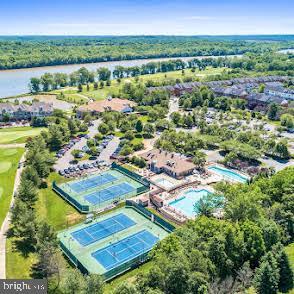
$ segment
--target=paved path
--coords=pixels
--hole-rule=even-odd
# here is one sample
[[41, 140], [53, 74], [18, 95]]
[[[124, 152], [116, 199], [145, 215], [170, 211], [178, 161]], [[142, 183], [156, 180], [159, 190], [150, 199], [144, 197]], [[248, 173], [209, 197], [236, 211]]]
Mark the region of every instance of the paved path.
[[8, 148], [6, 149], [11, 148], [25, 148], [25, 143], [18, 143], [20, 144], [14, 143], [16, 144], [0, 144], [0, 148]]
[[108, 163], [110, 163], [110, 157], [114, 152], [119, 145], [120, 141], [121, 140], [117, 137], [114, 137], [102, 151], [99, 156], [98, 159], [99, 160], [103, 160]]
[[170, 119], [171, 114], [174, 112], [178, 112], [179, 110], [179, 98], [175, 97], [171, 97], [170, 99], [169, 106], [168, 119]]
[[273, 167], [277, 172], [289, 166], [294, 166], [294, 160], [290, 159], [289, 161], [285, 160], [276, 160], [272, 158], [268, 158], [268, 159], [261, 158], [260, 161], [266, 165], [268, 167]]
[[[0, 230], [0, 279], [5, 279], [6, 277], [6, 234], [8, 230], [10, 225], [11, 215], [10, 209], [9, 210], [4, 220]], [[11, 208], [13, 205], [15, 200], [14, 196], [19, 187], [21, 175], [23, 168], [23, 164], [21, 164], [21, 168], [17, 169], [15, 177], [13, 195], [11, 200], [10, 207]], [[20, 163], [24, 162], [24, 160], [26, 152], [25, 152], [21, 158]]]

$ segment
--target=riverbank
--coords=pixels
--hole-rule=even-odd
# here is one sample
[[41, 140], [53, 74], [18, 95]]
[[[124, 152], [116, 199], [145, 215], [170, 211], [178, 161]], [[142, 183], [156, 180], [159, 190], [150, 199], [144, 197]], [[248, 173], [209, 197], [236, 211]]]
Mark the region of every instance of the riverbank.
[[140, 66], [150, 62], [157, 62], [171, 60], [180, 59], [186, 62], [190, 60], [195, 58], [202, 59], [208, 58], [231, 57], [242, 57], [242, 55], [224, 55], [220, 56], [198, 56], [182, 57], [164, 58], [142, 59], [131, 60], [115, 61], [110, 61], [94, 63], [87, 63], [67, 65], [50, 66], [19, 69], [9, 70], [0, 70], [0, 98], [13, 98], [17, 96], [24, 95], [29, 95], [24, 93], [28, 93], [28, 85], [31, 77], [41, 77], [44, 73], [48, 72], [53, 74], [59, 72], [68, 74], [79, 69], [79, 68], [84, 67], [89, 70], [94, 71], [101, 67], [105, 67], [112, 71], [114, 70], [116, 66], [121, 66], [125, 67], [134, 66]]

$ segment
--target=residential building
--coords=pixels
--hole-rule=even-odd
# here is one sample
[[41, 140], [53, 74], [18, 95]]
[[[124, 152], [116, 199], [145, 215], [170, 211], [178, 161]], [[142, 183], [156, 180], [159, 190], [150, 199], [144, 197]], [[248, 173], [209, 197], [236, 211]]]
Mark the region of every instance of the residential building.
[[8, 119], [12, 121], [23, 120], [29, 120], [33, 118], [34, 117], [45, 117], [53, 114], [53, 104], [42, 102], [33, 102], [31, 105], [27, 104], [21, 104], [17, 105], [10, 103], [0, 103], [0, 121], [3, 121], [4, 119]]
[[183, 155], [172, 153], [158, 149], [154, 149], [140, 155], [144, 159], [145, 159], [149, 168], [152, 172], [159, 173], [163, 172], [175, 178], [180, 179], [186, 176], [191, 174], [196, 167], [196, 166]]
[[86, 105], [84, 105], [80, 106], [77, 110], [77, 115], [78, 117], [82, 117], [84, 113], [89, 113], [93, 115], [101, 113], [107, 111], [115, 111], [123, 113], [129, 113], [133, 112], [133, 108], [136, 104], [135, 102], [127, 100], [128, 99], [113, 98], [109, 98], [104, 100], [91, 102]]

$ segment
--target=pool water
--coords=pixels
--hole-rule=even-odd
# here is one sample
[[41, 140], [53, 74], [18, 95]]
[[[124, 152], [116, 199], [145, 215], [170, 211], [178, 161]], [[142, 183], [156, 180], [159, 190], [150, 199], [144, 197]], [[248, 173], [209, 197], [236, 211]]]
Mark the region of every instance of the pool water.
[[208, 167], [208, 169], [222, 176], [231, 180], [233, 180], [242, 183], [246, 183], [248, 179], [240, 174], [231, 170], [221, 167], [215, 166]]
[[161, 179], [156, 180], [156, 183], [162, 186], [167, 189], [169, 189], [175, 186], [175, 184], [168, 180], [164, 178], [159, 178]]
[[193, 190], [187, 190], [180, 198], [169, 203], [170, 206], [175, 208], [180, 211], [184, 214], [189, 217], [193, 217], [197, 214], [194, 211], [194, 204], [198, 202], [200, 199], [212, 193], [205, 189], [197, 190], [191, 189]]

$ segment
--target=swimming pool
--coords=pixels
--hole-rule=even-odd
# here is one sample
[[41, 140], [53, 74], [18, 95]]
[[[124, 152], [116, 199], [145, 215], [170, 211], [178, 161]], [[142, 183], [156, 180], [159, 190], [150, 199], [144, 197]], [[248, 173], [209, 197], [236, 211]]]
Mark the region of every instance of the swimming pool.
[[155, 181], [155, 182], [163, 187], [167, 189], [170, 189], [174, 187], [175, 185], [174, 183], [164, 178], [160, 178]]
[[192, 189], [185, 192], [184, 192], [180, 198], [169, 203], [169, 205], [179, 210], [184, 214], [189, 217], [193, 217], [197, 214], [194, 211], [194, 204], [200, 200], [200, 199], [212, 193], [205, 189], [198, 190]]
[[207, 167], [209, 168], [207, 169], [210, 170], [228, 179], [236, 181], [242, 183], [246, 183], [248, 179], [248, 178], [236, 172], [222, 167], [216, 166]]

